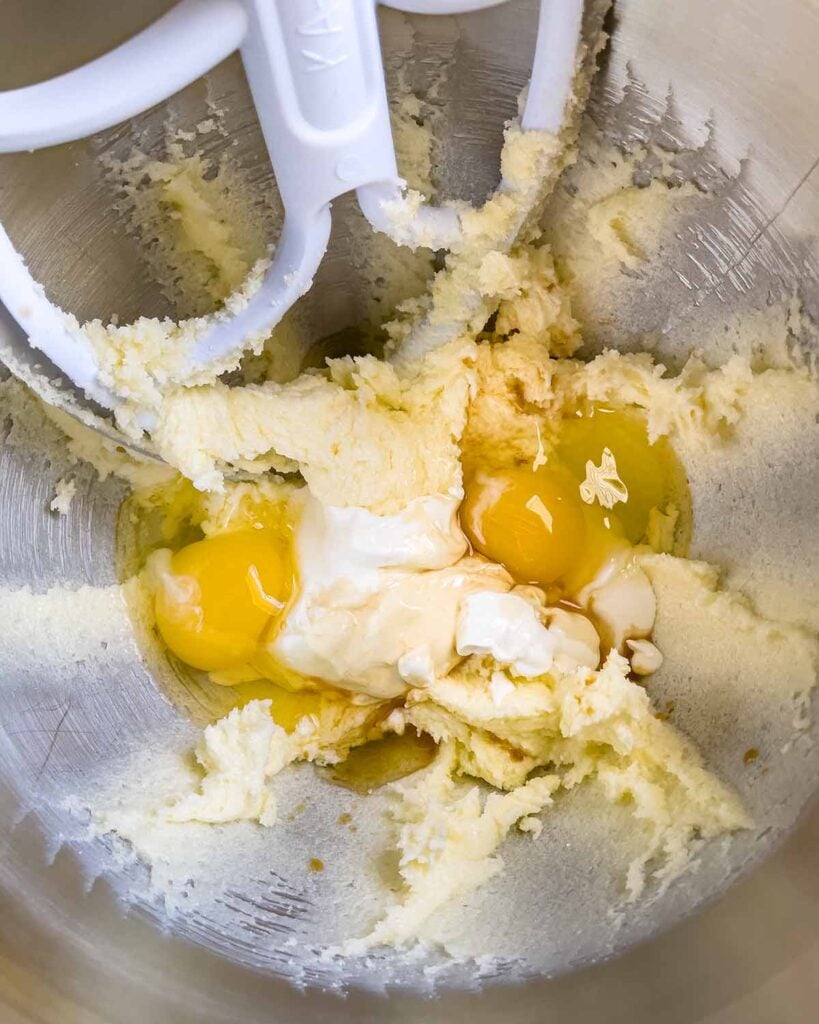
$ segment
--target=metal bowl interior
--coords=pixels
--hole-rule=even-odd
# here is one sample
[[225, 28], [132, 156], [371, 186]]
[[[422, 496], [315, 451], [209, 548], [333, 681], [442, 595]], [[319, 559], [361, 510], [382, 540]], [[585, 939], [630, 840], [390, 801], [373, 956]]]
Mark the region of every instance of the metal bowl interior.
[[[383, 956], [346, 968], [286, 943], [292, 937], [316, 946], [328, 914], [334, 927], [368, 912], [366, 877], [344, 897], [298, 878], [245, 877], [217, 900], [219, 912], [171, 924], [147, 898], [139, 866], [118, 867], [108, 842], [84, 843], [61, 801], [159, 736], [169, 743], [188, 742], [214, 709], [207, 696], [133, 641], [127, 618], [96, 629], [94, 621], [74, 623], [76, 655], [70, 665], [58, 650], [67, 631], [36, 598], [51, 588], [104, 587], [116, 581], [115, 528], [124, 485], [66, 460], [57, 431], [22, 437], [6, 420], [0, 454], [0, 600], [9, 626], [0, 642], [0, 679], [5, 704], [0, 729], [0, 1002], [9, 1021], [165, 1022], [447, 1020], [458, 1019], [527, 1021], [565, 1013], [582, 1020], [751, 1021], [808, 1019], [819, 960], [819, 890], [813, 868], [819, 818], [799, 816], [812, 797], [819, 757], [809, 742], [796, 746], [760, 787], [761, 827], [743, 839], [705, 852], [699, 871], [624, 924], [604, 920], [610, 891], [595, 878], [599, 837], [568, 817], [557, 832], [575, 851], [563, 863], [514, 843], [505, 859], [520, 884], [487, 893], [487, 911], [501, 935], [544, 930], [543, 950], [534, 965], [425, 962]], [[588, 324], [589, 351], [608, 343], [633, 346], [650, 333], [665, 362], [680, 362], [679, 340], [737, 309], [764, 309], [777, 299], [797, 294], [808, 313], [817, 314], [819, 193], [818, 10], [797, 0], [782, 0], [773, 19], [765, 0], [668, 2], [619, 0], [611, 19], [612, 41], [594, 90], [585, 136], [690, 151], [689, 172], [710, 185], [714, 199], [680, 234], [677, 261], [646, 277], [621, 322]], [[161, 154], [169, 115], [181, 126], [194, 125], [219, 105], [229, 132], [205, 136], [204, 151], [216, 159], [225, 148], [265, 204], [274, 184], [239, 65], [233, 58], [160, 109], [99, 137], [40, 153], [2, 158], [0, 217], [55, 300], [82, 317], [171, 313], [119, 211], [101, 158], [139, 148]], [[419, 92], [439, 84], [438, 177], [442, 194], [478, 200], [496, 184], [501, 122], [513, 114], [533, 50], [534, 0], [455, 19], [382, 14], [385, 57], [392, 81], [406, 73]], [[76, 66], [146, 24], [169, 4], [30, 1], [4, 4], [0, 40], [0, 88], [24, 84]], [[351, 203], [340, 202], [329, 256], [297, 315], [304, 338], [320, 339], [373, 316], [361, 248], [370, 244]], [[47, 511], [55, 483], [69, 468], [79, 487], [70, 517]], [[0, 321], [0, 348], [9, 362], [33, 362], [11, 322]], [[380, 835], [375, 824], [337, 868], [339, 887]], [[339, 802], [328, 786], [305, 827], [321, 830]], [[724, 896], [732, 882], [769, 856], [788, 834], [787, 845]], [[27, 613], [12, 596], [26, 586], [35, 594]], [[95, 616], [91, 599], [81, 614]]]

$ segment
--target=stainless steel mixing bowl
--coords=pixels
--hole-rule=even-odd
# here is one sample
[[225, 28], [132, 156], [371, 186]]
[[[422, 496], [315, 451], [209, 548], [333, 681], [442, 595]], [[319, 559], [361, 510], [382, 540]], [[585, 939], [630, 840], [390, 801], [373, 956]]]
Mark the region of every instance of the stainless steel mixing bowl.
[[[40, 615], [28, 636], [25, 622], [0, 622], [0, 1003], [1, 1021], [111, 1024], [246, 1021], [607, 1021], [742, 1024], [812, 1021], [819, 996], [819, 880], [815, 871], [819, 815], [806, 812], [783, 845], [778, 844], [798, 816], [816, 777], [816, 754], [808, 747], [778, 780], [777, 810], [739, 852], [715, 851], [694, 881], [619, 932], [581, 910], [572, 921], [577, 892], [558, 893], [542, 915], [560, 922], [560, 937], [536, 974], [524, 977], [513, 965], [443, 969], [437, 998], [429, 998], [429, 974], [377, 959], [344, 978], [277, 945], [326, 899], [281, 880], [276, 903], [229, 892], [230, 914], [218, 924], [192, 915], [183, 927], [160, 927], [161, 914], [140, 899], [127, 902], [107, 845], [79, 845], [59, 798], [150, 735], [171, 735], [210, 712], [191, 698], [184, 714], [164, 700], [152, 680], [168, 669], [141, 656], [123, 633], [118, 644], [84, 642], [94, 624], [76, 622], [77, 653], [69, 669], [51, 656], [60, 631]], [[817, 253], [813, 237], [819, 218], [819, 4], [805, 0], [687, 0], [618, 0], [610, 25], [614, 37], [595, 89], [588, 132], [600, 129], [614, 140], [694, 146], [690, 172], [718, 188], [719, 200], [680, 240], [689, 273], [657, 277], [633, 309], [629, 327], [658, 334], [660, 350], [673, 362], [672, 326], [745, 303], [761, 308], [771, 299], [797, 292], [808, 310], [817, 313]], [[126, 128], [42, 154], [4, 158], [0, 172], [0, 216], [56, 299], [82, 316], [168, 312], [114, 203], [99, 157], [138, 144], [149, 152], [160, 150], [168, 111], [153, 111]], [[440, 21], [384, 16], [385, 51], [393, 71], [410, 55], [413, 84], [422, 90], [451, 62], [441, 93], [444, 143], [439, 154], [442, 192], [467, 198], [482, 197], [496, 179], [500, 121], [511, 115], [532, 54], [533, 2]], [[0, 580], [4, 588], [103, 585], [114, 582], [114, 532], [123, 486], [74, 466], [78, 492], [70, 517], [48, 513], [54, 484], [63, 471], [51, 437], [9, 437], [6, 421], [0, 461]], [[158, 0], [137, 5], [110, 0], [5, 0], [0, 6], [0, 87], [13, 87], [68, 69], [134, 32], [168, 5]], [[212, 100], [225, 109], [230, 138], [206, 136], [211, 153], [234, 141], [233, 156], [262, 194], [271, 179], [238, 65], [233, 59], [170, 104], [180, 125], [196, 124]], [[302, 306], [308, 336], [319, 338], [360, 320], [367, 308], [354, 213], [342, 203], [341, 223], [319, 281]], [[14, 328], [5, 318], [0, 324], [2, 351], [27, 358]], [[768, 855], [767, 862], [723, 894], [730, 881]], [[679, 923], [689, 910], [720, 896], [696, 916]], [[609, 340], [600, 324], [591, 344]]]

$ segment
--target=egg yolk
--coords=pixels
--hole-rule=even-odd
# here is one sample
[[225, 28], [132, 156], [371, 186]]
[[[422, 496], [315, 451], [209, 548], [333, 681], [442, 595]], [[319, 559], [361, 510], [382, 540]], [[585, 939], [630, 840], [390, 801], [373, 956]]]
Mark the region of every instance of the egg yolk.
[[543, 467], [534, 470], [528, 465], [515, 465], [490, 474], [478, 470], [465, 479], [465, 497], [461, 509], [462, 527], [474, 549], [492, 560], [503, 564], [518, 582], [548, 585], [558, 580], [583, 556], [586, 526], [582, 503], [576, 483], [560, 470]]
[[558, 462], [580, 482], [585, 478], [587, 463], [600, 464], [604, 450], [610, 450], [615, 460], [618, 476], [627, 490], [628, 501], [617, 503], [611, 511], [621, 525], [628, 541], [633, 544], [645, 542], [651, 509], [664, 510], [672, 504], [678, 513], [676, 553], [684, 554], [690, 532], [691, 512], [691, 498], [685, 471], [668, 437], [660, 437], [650, 444], [645, 414], [637, 408], [612, 409], [602, 405], [594, 405], [584, 415], [567, 418], [561, 425], [554, 450], [548, 460]]
[[285, 543], [270, 530], [247, 529], [213, 536], [186, 546], [172, 556], [170, 573], [163, 578], [155, 597], [155, 616], [158, 629], [168, 648], [187, 664], [205, 671], [215, 671], [238, 666], [252, 657], [264, 632], [282, 611], [292, 588], [292, 576]]
[[[685, 473], [669, 441], [663, 437], [650, 445], [645, 417], [638, 409], [615, 410], [596, 405], [582, 415], [566, 418], [558, 427], [546, 464], [534, 470], [529, 463], [485, 470], [472, 463], [465, 470], [461, 525], [474, 549], [493, 561], [502, 563], [518, 583], [533, 583], [548, 587], [556, 584], [562, 596], [576, 595], [617, 551], [646, 541], [652, 511], [673, 508], [676, 514], [674, 550], [683, 554], [690, 529], [690, 496]], [[608, 458], [616, 483], [615, 498], [604, 505], [585, 483], [590, 470], [603, 465]]]
[[318, 690], [290, 690], [266, 679], [259, 679], [238, 684], [232, 687], [235, 698], [235, 706], [242, 707], [251, 701], [260, 700], [271, 700], [271, 714], [275, 722], [289, 733], [293, 731], [303, 716], [313, 714], [319, 714], [327, 699], [325, 692]]

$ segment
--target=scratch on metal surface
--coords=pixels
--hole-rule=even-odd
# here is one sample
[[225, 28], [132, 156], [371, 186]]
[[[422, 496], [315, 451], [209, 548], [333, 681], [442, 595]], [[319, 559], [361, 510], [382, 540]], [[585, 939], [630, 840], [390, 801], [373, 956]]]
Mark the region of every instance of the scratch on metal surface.
[[71, 698], [69, 697], [64, 711], [56, 726], [44, 760], [36, 777], [36, 782], [40, 780], [49, 762], [55, 748], [58, 738], [69, 713], [71, 709]]
[[712, 290], [718, 287], [727, 277], [741, 266], [751, 254], [759, 243], [782, 215], [807, 181], [819, 166], [819, 156], [817, 156], [809, 167], [786, 197], [778, 209], [767, 218], [753, 233], [747, 245], [738, 257], [725, 270], [720, 273], [718, 282], [713, 286]]

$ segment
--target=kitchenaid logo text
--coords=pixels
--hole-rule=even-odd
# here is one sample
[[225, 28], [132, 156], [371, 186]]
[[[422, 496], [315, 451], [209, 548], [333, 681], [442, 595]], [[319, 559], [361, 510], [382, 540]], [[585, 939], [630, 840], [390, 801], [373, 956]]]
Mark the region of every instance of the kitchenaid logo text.
[[318, 72], [336, 67], [349, 59], [349, 54], [346, 47], [346, 27], [342, 11], [348, 6], [340, 0], [310, 0], [303, 5], [305, 9], [304, 16], [297, 23], [296, 31], [301, 36], [310, 38], [313, 42], [310, 47], [301, 48], [300, 53], [305, 62], [305, 71]]

